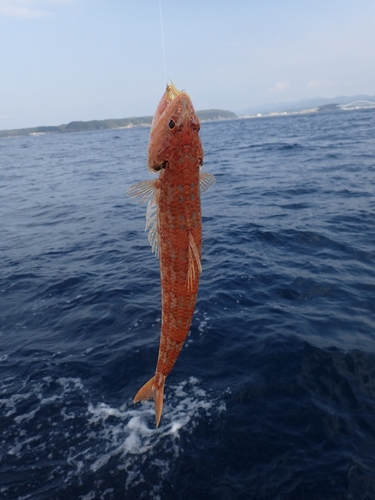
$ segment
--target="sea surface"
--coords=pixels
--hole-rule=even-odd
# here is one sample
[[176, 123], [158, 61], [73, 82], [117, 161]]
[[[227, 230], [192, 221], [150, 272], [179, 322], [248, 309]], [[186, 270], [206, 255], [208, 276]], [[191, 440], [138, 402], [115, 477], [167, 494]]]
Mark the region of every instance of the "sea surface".
[[257, 500], [375, 500], [375, 113], [374, 109], [203, 123], [200, 131], [205, 152], [204, 170], [215, 175], [217, 183], [202, 196], [203, 226], [203, 271], [194, 317], [186, 344], [166, 384], [163, 417], [156, 431], [153, 402], [132, 404], [134, 394], [154, 373], [158, 352], [161, 310], [159, 263], [152, 253], [144, 230], [146, 209], [125, 194], [133, 183], [149, 178], [146, 167], [149, 128], [140, 128], [0, 139], [0, 499], [65, 500], [123, 499], [208, 500], [252, 499]]

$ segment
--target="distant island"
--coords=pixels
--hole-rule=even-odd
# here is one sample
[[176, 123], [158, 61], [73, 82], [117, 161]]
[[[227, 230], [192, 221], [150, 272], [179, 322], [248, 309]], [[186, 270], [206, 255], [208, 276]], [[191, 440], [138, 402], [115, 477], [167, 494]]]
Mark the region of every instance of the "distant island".
[[[29, 135], [56, 134], [76, 132], [102, 130], [128, 128], [143, 126], [151, 126], [153, 116], [146, 116], [144, 117], [135, 117], [119, 119], [96, 120], [88, 121], [74, 121], [67, 124], [56, 126], [41, 126], [32, 128], [28, 128], [9, 130], [0, 130], [0, 138], [12, 137]], [[201, 121], [221, 120], [225, 120], [238, 118], [235, 113], [225, 110], [211, 109], [196, 112]]]

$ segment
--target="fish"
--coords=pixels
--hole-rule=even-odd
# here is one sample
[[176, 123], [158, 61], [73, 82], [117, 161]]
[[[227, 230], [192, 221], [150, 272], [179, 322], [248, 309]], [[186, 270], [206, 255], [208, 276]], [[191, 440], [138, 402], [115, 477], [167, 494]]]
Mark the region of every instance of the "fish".
[[161, 418], [163, 405], [165, 380], [171, 371], [179, 355], [189, 331], [196, 302], [201, 271], [202, 222], [200, 194], [210, 188], [215, 182], [214, 175], [201, 171], [204, 153], [199, 135], [200, 122], [189, 96], [186, 92], [177, 90], [172, 81], [166, 89], [157, 107], [152, 121], [148, 149], [148, 168], [149, 172], [158, 174], [158, 178], [137, 183], [128, 190], [128, 194], [144, 204], [148, 202], [146, 214], [146, 230], [149, 230], [148, 237], [152, 250], [160, 260], [160, 271], [162, 306], [161, 332], [158, 358], [154, 377], [144, 384], [134, 397], [134, 403], [150, 399], [154, 399], [156, 424], [158, 428]]

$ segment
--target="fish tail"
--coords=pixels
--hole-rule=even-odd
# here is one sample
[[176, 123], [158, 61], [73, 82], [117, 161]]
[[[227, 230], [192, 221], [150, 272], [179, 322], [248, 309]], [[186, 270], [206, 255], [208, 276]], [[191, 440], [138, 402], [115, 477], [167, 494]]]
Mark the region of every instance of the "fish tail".
[[135, 403], [146, 400], [153, 399], [155, 403], [156, 429], [158, 427], [160, 422], [162, 411], [163, 406], [164, 388], [165, 378], [164, 375], [161, 379], [161, 383], [158, 387], [155, 383], [155, 377], [153, 377], [145, 384], [141, 388], [137, 393], [134, 398], [133, 402]]

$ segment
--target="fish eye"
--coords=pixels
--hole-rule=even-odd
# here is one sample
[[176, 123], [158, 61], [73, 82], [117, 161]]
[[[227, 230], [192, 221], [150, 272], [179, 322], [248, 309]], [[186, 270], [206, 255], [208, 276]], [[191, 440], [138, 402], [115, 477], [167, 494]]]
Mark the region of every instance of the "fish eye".
[[170, 120], [168, 125], [170, 129], [173, 129], [175, 127], [175, 123], [173, 119]]

